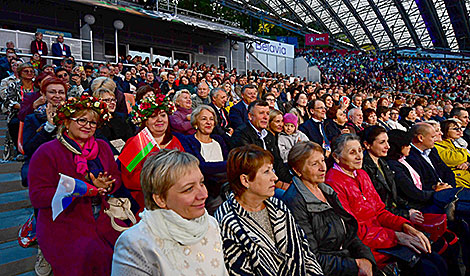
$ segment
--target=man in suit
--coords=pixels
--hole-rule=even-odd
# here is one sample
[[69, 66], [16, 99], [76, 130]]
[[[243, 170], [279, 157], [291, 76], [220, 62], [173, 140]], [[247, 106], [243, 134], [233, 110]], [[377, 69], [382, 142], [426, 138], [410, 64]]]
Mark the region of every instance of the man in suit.
[[290, 183], [292, 179], [292, 176], [289, 172], [288, 168], [284, 164], [279, 151], [277, 140], [274, 135], [267, 130], [269, 119], [269, 114], [270, 110], [267, 102], [262, 100], [256, 100], [251, 102], [248, 108], [248, 115], [249, 119], [248, 123], [241, 127], [236, 129], [231, 140], [231, 149], [250, 144], [254, 144], [263, 148], [273, 154], [274, 159], [274, 163], [273, 165], [277, 176], [282, 183], [279, 183], [279, 187], [283, 187], [285, 183]]
[[214, 129], [214, 133], [222, 136], [223, 137], [233, 134], [233, 129], [229, 127], [230, 123], [229, 120], [229, 116], [228, 112], [224, 108], [226, 103], [228, 99], [227, 93], [221, 88], [213, 88], [210, 93], [211, 103], [209, 104], [215, 111], [218, 123]]
[[248, 108], [249, 104], [253, 102], [257, 99], [258, 93], [256, 86], [252, 85], [244, 85], [241, 91], [242, 101], [231, 107], [229, 115], [230, 126], [234, 129], [241, 127], [248, 123]]
[[451, 169], [443, 162], [434, 146], [434, 144], [436, 137], [436, 132], [432, 126], [426, 123], [420, 122], [411, 127], [410, 132], [413, 137], [409, 156], [405, 160], [411, 165], [420, 176], [424, 191], [425, 190], [433, 190], [437, 191], [448, 188], [455, 187], [455, 176]]
[[41, 56], [46, 55], [48, 54], [48, 50], [47, 45], [46, 43], [42, 41], [43, 37], [43, 34], [39, 32], [36, 32], [35, 35], [35, 40], [32, 41], [30, 46], [31, 54], [39, 53]]
[[327, 138], [326, 133], [324, 129], [324, 121], [326, 118], [326, 107], [323, 101], [319, 99], [316, 99], [308, 103], [308, 109], [312, 115], [312, 118], [308, 120], [299, 126], [299, 130], [306, 134], [309, 140], [317, 143], [322, 146], [325, 151], [325, 153], [328, 157], [331, 151], [330, 147], [330, 143]]
[[[58, 57], [66, 58], [71, 57], [71, 51], [70, 46], [69, 46], [64, 43], [64, 39], [63, 36], [59, 35], [58, 37], [57, 35], [57, 42], [52, 44], [52, 48], [51, 48], [53, 56]], [[56, 66], [60, 66], [61, 64], [61, 60], [53, 60], [53, 62]]]

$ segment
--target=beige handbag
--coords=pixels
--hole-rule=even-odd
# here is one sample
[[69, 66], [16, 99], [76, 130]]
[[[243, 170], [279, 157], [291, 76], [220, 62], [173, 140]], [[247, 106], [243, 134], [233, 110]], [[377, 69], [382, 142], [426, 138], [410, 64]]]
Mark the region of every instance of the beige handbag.
[[105, 209], [104, 212], [110, 217], [112, 226], [116, 231], [123, 232], [131, 227], [124, 227], [119, 225], [115, 222], [115, 218], [123, 221], [128, 219], [134, 224], [136, 223], [136, 219], [134, 215], [131, 210], [131, 204], [129, 198], [116, 198], [112, 197], [108, 199], [109, 209]]

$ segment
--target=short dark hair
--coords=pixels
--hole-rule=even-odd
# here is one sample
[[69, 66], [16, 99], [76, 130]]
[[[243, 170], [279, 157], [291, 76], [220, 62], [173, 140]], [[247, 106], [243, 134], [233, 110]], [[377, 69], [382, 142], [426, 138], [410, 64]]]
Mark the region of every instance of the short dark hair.
[[382, 133], [386, 133], [386, 129], [381, 126], [372, 126], [365, 128], [361, 133], [361, 142], [364, 146], [364, 142], [366, 142], [370, 145], [372, 145], [376, 138]]
[[257, 87], [256, 86], [251, 84], [246, 84], [248, 85], [245, 85], [242, 87], [241, 94], [244, 94], [245, 90], [248, 89], [253, 89], [257, 90]]
[[378, 106], [376, 110], [376, 114], [378, 118], [382, 117], [382, 114], [385, 114], [391, 110], [388, 107], [384, 106]]
[[248, 109], [248, 113], [251, 113], [256, 106], [267, 107], [270, 105], [265, 101], [263, 100], [256, 100], [254, 101], [253, 102], [249, 104]]
[[84, 70], [87, 70], [88, 69], [93, 71], [94, 69], [94, 67], [90, 65], [89, 66], [88, 64], [84, 66]]
[[332, 107], [328, 109], [326, 113], [326, 117], [329, 119], [337, 119], [337, 113], [340, 108], [340, 106], [338, 105], [333, 105]]
[[312, 100], [309, 102], [307, 108], [308, 106], [308, 111], [312, 110], [310, 109], [315, 109], [316, 102], [320, 102], [325, 103], [320, 99], [315, 99], [313, 100]]
[[466, 111], [466, 109], [462, 107], [455, 107], [451, 110], [450, 115], [451, 119], [452, 117], [456, 117], [460, 116], [460, 115], [462, 111]]
[[402, 130], [397, 129], [393, 129], [388, 132], [389, 140], [389, 145], [390, 147], [387, 153], [387, 159], [396, 160], [400, 159], [403, 155], [401, 151], [402, 151], [402, 147], [411, 145], [411, 136], [409, 132], [406, 132]]
[[239, 147], [232, 150], [229, 154], [227, 164], [227, 177], [231, 188], [237, 197], [241, 195], [248, 189], [241, 183], [240, 177], [243, 173], [247, 175], [249, 181], [253, 181], [258, 171], [264, 163], [269, 162], [273, 164], [274, 158], [272, 154], [268, 151], [256, 145], [251, 144], [245, 146]]

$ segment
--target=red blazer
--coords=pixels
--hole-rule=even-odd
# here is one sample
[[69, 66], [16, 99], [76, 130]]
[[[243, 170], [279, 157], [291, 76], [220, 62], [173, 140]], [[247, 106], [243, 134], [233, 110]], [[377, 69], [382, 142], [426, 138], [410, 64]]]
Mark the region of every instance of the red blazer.
[[394, 215], [385, 209], [385, 205], [376, 191], [367, 173], [363, 169], [357, 170], [356, 180], [340, 171], [333, 168], [327, 172], [325, 183], [331, 186], [335, 190], [344, 209], [354, 216], [358, 223], [358, 236], [364, 244], [370, 247], [379, 267], [384, 266], [388, 256], [377, 252], [376, 249], [386, 248], [390, 248], [397, 245], [397, 239], [395, 231], [402, 231], [403, 224], [407, 223], [411, 224], [408, 220], [402, 217]]
[[[132, 172], [129, 172], [126, 167], [121, 164], [121, 171], [122, 181], [126, 188], [130, 190], [132, 196], [138, 203], [140, 207], [139, 211], [136, 215], [137, 220], [140, 220], [139, 213], [143, 211], [145, 207], [144, 198], [141, 186], [140, 178], [140, 174], [142, 170], [144, 162], [146, 161], [147, 157], [158, 152], [160, 148], [154, 147], [150, 153], [136, 166]], [[181, 151], [185, 151], [179, 140], [174, 136], [166, 148], [169, 149], [177, 149]], [[136, 136], [134, 136], [127, 141], [124, 147], [125, 148]]]

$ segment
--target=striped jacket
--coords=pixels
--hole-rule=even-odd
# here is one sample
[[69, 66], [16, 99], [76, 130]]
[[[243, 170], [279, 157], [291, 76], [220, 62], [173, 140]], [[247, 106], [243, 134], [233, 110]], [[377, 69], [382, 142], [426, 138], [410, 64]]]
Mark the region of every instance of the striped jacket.
[[303, 231], [295, 222], [294, 218], [284, 204], [278, 199], [272, 197], [264, 201], [268, 212], [276, 241], [272, 240], [256, 221], [252, 219], [231, 194], [226, 202], [221, 205], [214, 215], [220, 224], [226, 265], [229, 275], [261, 275], [265, 276], [292, 275], [323, 275], [321, 267], [309, 247]]

